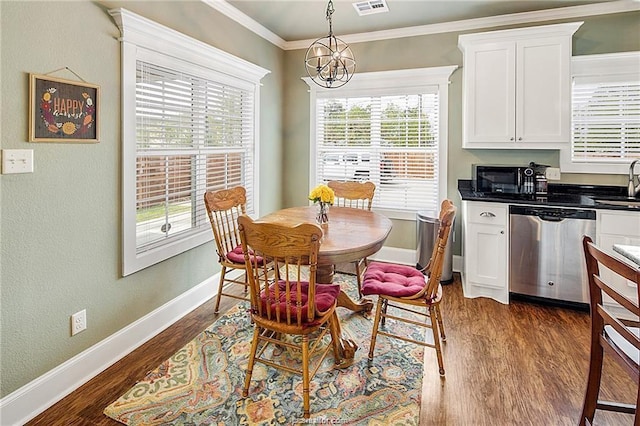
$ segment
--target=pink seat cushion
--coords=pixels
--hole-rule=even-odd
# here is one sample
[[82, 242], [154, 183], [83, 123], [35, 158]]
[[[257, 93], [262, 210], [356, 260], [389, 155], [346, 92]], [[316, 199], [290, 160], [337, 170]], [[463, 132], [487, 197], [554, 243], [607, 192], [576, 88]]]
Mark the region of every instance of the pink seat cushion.
[[364, 277], [362, 285], [362, 293], [365, 295], [384, 295], [396, 297], [406, 297], [414, 295], [423, 289], [426, 284], [425, 277], [421, 272], [414, 268], [409, 266], [376, 262], [371, 262], [367, 268]]
[[[234, 263], [244, 264], [245, 262], [242, 246], [239, 245], [233, 249], [233, 250], [226, 254], [227, 259]], [[263, 259], [259, 256], [255, 256], [259, 264], [263, 264]], [[254, 257], [252, 252], [250, 252], [250, 258], [253, 264]]]
[[[316, 311], [321, 313], [325, 312], [335, 304], [340, 290], [340, 284], [317, 284], [315, 296]], [[271, 285], [269, 289], [270, 296], [269, 301], [274, 318], [276, 309], [280, 309], [282, 319], [286, 318], [287, 301], [286, 300], [286, 284], [284, 280], [278, 281], [279, 293], [279, 298], [276, 298], [276, 289], [275, 284]], [[307, 318], [306, 311], [308, 307], [308, 289], [309, 283], [304, 280], [299, 283], [301, 291], [302, 304], [300, 307], [303, 313], [303, 317], [302, 321], [306, 322]], [[292, 318], [296, 318], [297, 312], [296, 297], [298, 282], [291, 282], [291, 295], [290, 306]], [[261, 296], [263, 312], [266, 312], [267, 303], [267, 295], [263, 292]]]

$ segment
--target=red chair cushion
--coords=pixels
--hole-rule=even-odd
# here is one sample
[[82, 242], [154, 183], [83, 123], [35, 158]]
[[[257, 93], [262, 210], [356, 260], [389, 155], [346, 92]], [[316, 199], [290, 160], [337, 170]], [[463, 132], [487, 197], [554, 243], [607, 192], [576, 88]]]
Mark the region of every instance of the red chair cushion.
[[[340, 284], [317, 284], [315, 296], [316, 312], [325, 312], [335, 304], [340, 290]], [[286, 285], [285, 281], [281, 280], [277, 284], [279, 288], [279, 298], [276, 298], [276, 284], [271, 285], [269, 289], [270, 296], [269, 301], [271, 305], [271, 312], [275, 312], [277, 308], [280, 309], [282, 318], [286, 318], [287, 301], [286, 300]], [[301, 292], [302, 304], [300, 308], [303, 313], [303, 323], [307, 320], [306, 310], [308, 309], [308, 289], [309, 283], [302, 280], [299, 284], [301, 288]], [[296, 317], [298, 308], [295, 301], [298, 283], [294, 282], [290, 283], [291, 298], [290, 305], [292, 319]], [[266, 312], [267, 306], [267, 295], [263, 292], [261, 297], [263, 312]]]
[[[233, 250], [226, 254], [227, 259], [234, 263], [244, 264], [245, 262], [243, 251], [241, 245], [239, 245], [233, 249]], [[263, 258], [259, 256], [255, 256], [259, 264], [263, 264]], [[250, 252], [249, 256], [253, 264], [254, 259], [253, 252]]]
[[383, 295], [395, 297], [406, 297], [414, 295], [423, 289], [426, 284], [426, 277], [418, 270], [410, 266], [376, 262], [371, 262], [367, 268], [364, 277], [362, 285], [362, 293], [365, 295]]

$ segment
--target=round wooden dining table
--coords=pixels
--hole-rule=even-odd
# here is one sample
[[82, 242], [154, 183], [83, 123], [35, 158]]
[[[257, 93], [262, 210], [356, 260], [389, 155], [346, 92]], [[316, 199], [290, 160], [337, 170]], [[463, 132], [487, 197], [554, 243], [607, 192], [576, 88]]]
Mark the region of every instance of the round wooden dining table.
[[[392, 228], [392, 221], [384, 215], [366, 210], [344, 207], [331, 206], [329, 210], [329, 223], [321, 225], [323, 233], [318, 256], [318, 268], [316, 274], [316, 283], [332, 283], [336, 264], [353, 262], [372, 255], [381, 249]], [[305, 222], [316, 223], [317, 206], [306, 206], [283, 209], [272, 213], [260, 218], [261, 221], [295, 224]], [[373, 307], [373, 302], [365, 297], [358, 301], [352, 299], [342, 290], [338, 298], [338, 305], [357, 312], [364, 311], [370, 311]], [[342, 336], [341, 348], [342, 356], [347, 360], [352, 360], [357, 349], [355, 342]]]
[[[317, 283], [332, 283], [335, 270], [334, 265], [341, 263], [349, 263], [372, 255], [379, 251], [383, 245], [392, 228], [392, 222], [386, 216], [366, 210], [344, 207], [329, 207], [329, 223], [321, 225], [323, 236], [319, 250], [317, 279]], [[292, 224], [307, 222], [316, 223], [315, 219], [317, 211], [316, 205], [283, 209], [260, 218], [261, 221], [278, 222]]]

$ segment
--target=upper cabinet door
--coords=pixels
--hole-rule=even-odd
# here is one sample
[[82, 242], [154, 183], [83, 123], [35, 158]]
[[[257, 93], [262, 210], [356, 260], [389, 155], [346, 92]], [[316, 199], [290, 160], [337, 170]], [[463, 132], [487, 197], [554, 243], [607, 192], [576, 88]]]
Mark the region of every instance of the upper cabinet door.
[[517, 43], [516, 90], [516, 141], [525, 145], [538, 144], [553, 144], [547, 148], [560, 148], [561, 144], [570, 143], [571, 115], [571, 74], [570, 70], [571, 52], [571, 39], [567, 37], [554, 37], [522, 41]]
[[516, 96], [515, 89], [516, 73], [515, 62], [516, 54], [515, 43], [494, 43], [470, 48], [465, 54], [465, 62], [463, 70], [465, 84], [464, 97], [465, 142], [472, 144], [491, 144], [495, 146], [513, 144], [515, 132], [515, 104]]
[[582, 23], [578, 22], [464, 35], [459, 36], [459, 46], [464, 54], [463, 77], [463, 148], [534, 149], [559, 149], [570, 143], [571, 113], [571, 72], [570, 68], [572, 36]]

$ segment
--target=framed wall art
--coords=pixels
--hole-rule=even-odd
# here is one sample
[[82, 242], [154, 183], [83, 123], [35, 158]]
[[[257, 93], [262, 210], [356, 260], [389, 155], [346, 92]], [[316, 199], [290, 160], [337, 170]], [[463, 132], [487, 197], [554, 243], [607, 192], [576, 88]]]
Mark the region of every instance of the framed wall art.
[[99, 113], [100, 87], [90, 83], [66, 80], [45, 75], [30, 74], [29, 131], [29, 142], [86, 143], [97, 143], [99, 139]]

